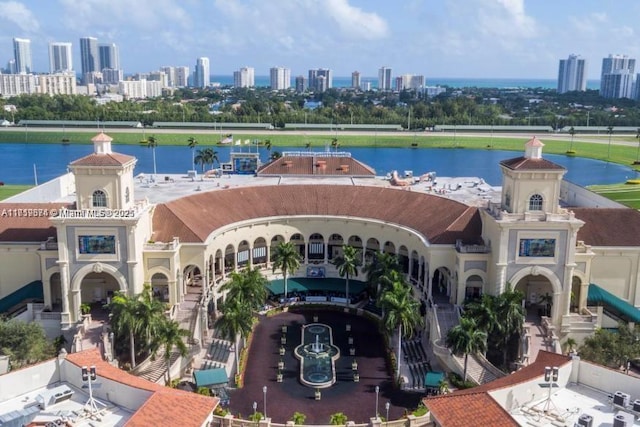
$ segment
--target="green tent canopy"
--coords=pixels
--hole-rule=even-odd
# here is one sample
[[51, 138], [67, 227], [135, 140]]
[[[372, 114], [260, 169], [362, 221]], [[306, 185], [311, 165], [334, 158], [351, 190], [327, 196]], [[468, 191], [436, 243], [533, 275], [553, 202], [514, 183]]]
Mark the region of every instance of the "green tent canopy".
[[614, 295], [597, 285], [593, 284], [589, 284], [587, 300], [588, 305], [604, 306], [605, 311], [609, 311], [612, 315], [616, 316], [628, 322], [640, 323], [640, 310], [626, 301]]
[[444, 373], [440, 372], [427, 372], [425, 375], [425, 381], [424, 379], [425, 388], [435, 388], [435, 389], [439, 388], [440, 384], [440, 383], [444, 378], [445, 377]]
[[194, 371], [194, 379], [197, 387], [207, 387], [224, 384], [228, 383], [228, 377], [225, 368], [216, 368], [214, 369], [202, 370], [198, 370]]

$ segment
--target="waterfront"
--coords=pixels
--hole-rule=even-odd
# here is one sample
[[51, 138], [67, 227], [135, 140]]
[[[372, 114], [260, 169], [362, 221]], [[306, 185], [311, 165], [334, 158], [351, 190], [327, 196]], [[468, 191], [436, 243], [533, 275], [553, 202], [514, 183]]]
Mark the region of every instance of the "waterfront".
[[[500, 161], [522, 155], [522, 151], [422, 148], [416, 149], [404, 148], [351, 147], [345, 150], [351, 153], [353, 157], [374, 168], [379, 176], [397, 169], [401, 175], [405, 171], [413, 171], [414, 175], [419, 175], [429, 172], [436, 172], [437, 176], [458, 177], [480, 177], [492, 185], [501, 185], [501, 172], [498, 165]], [[3, 166], [0, 170], [0, 181], [6, 184], [34, 184], [36, 174], [39, 183], [52, 179], [66, 172], [69, 163], [91, 153], [94, 148], [90, 145], [75, 145], [7, 143], [2, 145]], [[622, 165], [584, 158], [559, 155], [543, 154], [544, 157], [565, 167], [568, 171], [565, 179], [581, 186], [619, 183], [631, 178], [635, 178], [639, 175], [630, 168]], [[156, 166], [158, 174], [179, 174], [191, 169], [192, 151], [184, 146], [161, 146], [156, 149]], [[146, 173], [153, 173], [153, 151], [145, 146], [125, 145], [116, 145], [114, 151], [138, 157], [135, 174]], [[225, 146], [212, 146], [221, 162], [228, 161], [233, 147]], [[261, 160], [265, 162], [268, 158], [269, 154], [265, 147], [259, 148]], [[300, 148], [276, 147], [276, 151], [300, 151]]]

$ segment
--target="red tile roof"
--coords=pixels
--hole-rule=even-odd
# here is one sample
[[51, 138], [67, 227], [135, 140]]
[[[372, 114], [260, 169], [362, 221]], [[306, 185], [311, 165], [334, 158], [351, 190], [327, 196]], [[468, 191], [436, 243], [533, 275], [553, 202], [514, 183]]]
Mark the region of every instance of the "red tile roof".
[[628, 208], [570, 208], [575, 214], [576, 217], [586, 223], [579, 229], [577, 238], [589, 245], [598, 246], [640, 246], [640, 211]]
[[50, 212], [57, 212], [62, 208], [72, 209], [74, 204], [68, 203], [0, 203], [0, 242], [44, 242], [50, 237], [54, 237], [57, 235], [56, 230], [49, 220]]
[[314, 155], [304, 156], [288, 156], [277, 159], [261, 167], [256, 174], [259, 176], [278, 176], [282, 175], [305, 176], [344, 176], [375, 177], [375, 170], [369, 166], [351, 157], [337, 157], [322, 155], [325, 153], [309, 153]]
[[315, 215], [366, 218], [406, 226], [422, 234], [433, 244], [455, 244], [457, 238], [468, 244], [479, 243], [482, 225], [478, 209], [447, 198], [394, 188], [344, 185], [283, 185], [246, 187], [201, 193], [156, 206], [153, 217], [154, 240], [167, 242], [178, 236], [182, 242], [202, 242], [216, 229], [235, 222], [277, 216]]
[[136, 388], [153, 392], [152, 396], [138, 409], [125, 425], [133, 427], [144, 426], [174, 425], [184, 427], [199, 427], [203, 425], [219, 403], [219, 399], [205, 396], [165, 387], [130, 374], [111, 365], [102, 359], [97, 349], [92, 349], [80, 352], [68, 354], [66, 360], [79, 367], [86, 366], [95, 366], [99, 376]]
[[523, 171], [524, 170], [545, 170], [558, 171], [567, 170], [562, 166], [557, 164], [543, 158], [538, 159], [534, 158], [527, 158], [522, 156], [514, 158], [501, 161], [500, 164], [510, 169]]
[[535, 362], [511, 374], [493, 381], [470, 389], [460, 390], [446, 395], [424, 398], [423, 402], [440, 425], [444, 427], [459, 427], [472, 425], [495, 426], [518, 426], [515, 420], [492, 398], [488, 392], [512, 386], [532, 380], [543, 375], [545, 366], [562, 366], [571, 362], [571, 358], [563, 355], [540, 350]]
[[100, 167], [117, 166], [121, 166], [137, 159], [135, 157], [119, 153], [99, 154], [92, 153], [92, 154], [86, 156], [70, 163], [70, 166], [95, 166]]

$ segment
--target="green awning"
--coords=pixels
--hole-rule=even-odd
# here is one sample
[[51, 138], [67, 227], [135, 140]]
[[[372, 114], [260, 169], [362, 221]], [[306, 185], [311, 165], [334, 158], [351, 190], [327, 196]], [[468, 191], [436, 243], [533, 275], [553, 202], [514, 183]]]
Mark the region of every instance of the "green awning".
[[[312, 278], [296, 277], [287, 279], [287, 293], [298, 292], [322, 291], [325, 292], [345, 292], [345, 280], [341, 278]], [[269, 291], [276, 296], [284, 293], [284, 279], [274, 279], [267, 286]], [[363, 291], [366, 287], [366, 283], [358, 280], [349, 279], [350, 295], [356, 295]]]
[[614, 295], [595, 284], [589, 284], [587, 300], [587, 304], [590, 305], [602, 306], [616, 316], [628, 322], [640, 323], [640, 310], [624, 300]]
[[440, 383], [444, 378], [445, 377], [444, 373], [440, 372], [430, 372], [426, 373], [425, 378], [424, 385], [425, 383], [425, 388], [439, 388]]
[[228, 381], [228, 379], [225, 368], [215, 368], [217, 369], [199, 370], [194, 371], [194, 379], [197, 387], [206, 387], [215, 385], [226, 384]]

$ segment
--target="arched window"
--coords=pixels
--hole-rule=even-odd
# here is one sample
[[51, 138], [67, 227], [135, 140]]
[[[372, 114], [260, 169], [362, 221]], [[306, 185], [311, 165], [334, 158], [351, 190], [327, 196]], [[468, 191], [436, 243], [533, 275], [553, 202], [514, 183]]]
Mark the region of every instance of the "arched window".
[[543, 208], [543, 198], [540, 194], [535, 194], [530, 197], [529, 202], [529, 210], [532, 211], [541, 211]]
[[101, 190], [97, 190], [93, 192], [92, 201], [92, 205], [94, 208], [103, 207], [107, 207], [107, 197], [105, 192]]
[[128, 186], [125, 190], [125, 203], [129, 203], [130, 199], [130, 190]]

